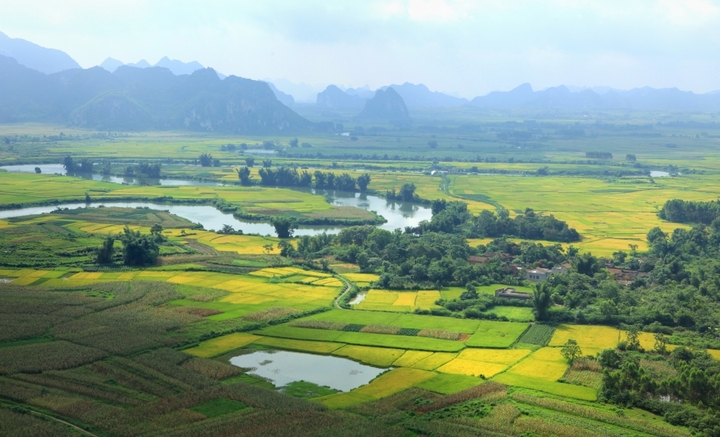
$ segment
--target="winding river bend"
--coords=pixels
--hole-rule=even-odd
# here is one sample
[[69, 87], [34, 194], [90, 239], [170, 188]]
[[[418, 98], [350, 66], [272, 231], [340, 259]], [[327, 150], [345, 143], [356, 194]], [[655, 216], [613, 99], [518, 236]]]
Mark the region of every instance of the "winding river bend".
[[[211, 206], [199, 205], [179, 205], [148, 202], [115, 202], [104, 201], [87, 204], [77, 202], [0, 211], [0, 219], [49, 213], [59, 208], [77, 209], [86, 207], [111, 206], [131, 208], [147, 208], [166, 211], [196, 223], [201, 223], [206, 230], [219, 230], [226, 224], [246, 234], [275, 235], [274, 227], [266, 222], [259, 222], [238, 220], [232, 214], [224, 213]], [[370, 211], [374, 211], [385, 218], [387, 222], [377, 227], [390, 231], [407, 226], [416, 226], [422, 221], [431, 219], [432, 213], [429, 208], [410, 202], [389, 202], [377, 196], [356, 193], [313, 189], [307, 191], [322, 196], [331, 204], [339, 206], [351, 206]], [[24, 172], [33, 172], [36, 166], [40, 167], [43, 173], [55, 173], [64, 174], [64, 168], [59, 164], [44, 164], [42, 165], [21, 165], [0, 167], [9, 171]], [[300, 226], [293, 234], [297, 236], [315, 235], [325, 232], [331, 234], [340, 233], [341, 226], [306, 226]], [[159, 179], [162, 185], [215, 186], [222, 184], [185, 180]], [[93, 174], [92, 179], [118, 183], [129, 183], [127, 179], [118, 177]]]

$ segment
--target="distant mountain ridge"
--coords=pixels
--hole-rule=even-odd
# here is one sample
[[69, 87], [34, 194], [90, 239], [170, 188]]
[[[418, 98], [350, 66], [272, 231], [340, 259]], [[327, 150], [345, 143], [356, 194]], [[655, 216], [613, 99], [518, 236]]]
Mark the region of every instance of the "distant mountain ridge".
[[474, 98], [469, 104], [482, 108], [513, 109], [529, 108], [563, 110], [608, 110], [615, 109], [638, 110], [693, 111], [720, 111], [720, 93], [697, 94], [673, 88], [658, 89], [647, 87], [633, 89], [627, 91], [612, 89], [605, 87], [595, 87], [599, 90], [606, 88], [606, 92], [600, 93], [588, 88], [578, 92], [571, 92], [569, 88], [563, 85], [546, 89], [541, 91], [534, 91], [530, 85], [526, 83], [506, 92], [492, 92], [484, 96]]
[[47, 74], [55, 73], [66, 70], [81, 68], [79, 64], [65, 52], [59, 50], [46, 48], [25, 40], [17, 38], [11, 38], [0, 31], [0, 55], [15, 59], [18, 63], [28, 68]]
[[403, 99], [393, 88], [389, 87], [384, 90], [380, 89], [375, 92], [375, 96], [371, 99], [367, 100], [362, 111], [356, 118], [360, 120], [397, 123], [402, 123], [410, 121], [408, 110]]
[[233, 133], [268, 133], [325, 130], [324, 124], [311, 123], [278, 101], [267, 83], [231, 76], [221, 80], [213, 69], [197, 70], [190, 75], [176, 75], [168, 69], [160, 67], [142, 68], [119, 66], [113, 74], [103, 68], [75, 69], [47, 75], [21, 65], [12, 58], [0, 56], [0, 122], [41, 121], [59, 122], [81, 127], [106, 130], [181, 129]]
[[113, 58], [108, 57], [99, 66], [112, 73], [121, 66], [125, 65], [131, 67], [143, 68], [158, 67], [168, 68], [174, 75], [188, 75], [198, 70], [206, 68], [203, 65], [196, 61], [187, 62], [187, 63], [177, 60], [172, 60], [165, 56], [152, 66], [145, 58], [135, 63], [124, 64], [123, 62]]

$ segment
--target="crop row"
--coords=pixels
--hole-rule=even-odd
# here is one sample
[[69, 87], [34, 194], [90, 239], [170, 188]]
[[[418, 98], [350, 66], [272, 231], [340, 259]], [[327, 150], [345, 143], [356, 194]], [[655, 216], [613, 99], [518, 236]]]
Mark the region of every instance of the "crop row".
[[373, 334], [399, 335], [424, 337], [448, 340], [458, 340], [462, 334], [456, 332], [448, 331], [437, 329], [428, 329], [404, 328], [397, 326], [378, 324], [370, 324], [366, 325], [325, 320], [312, 320], [300, 320], [289, 324], [293, 327], [304, 328], [366, 333]]
[[529, 329], [525, 331], [518, 340], [519, 343], [534, 344], [542, 346], [546, 346], [552, 337], [554, 332], [555, 328], [549, 325], [539, 324], [532, 324]]

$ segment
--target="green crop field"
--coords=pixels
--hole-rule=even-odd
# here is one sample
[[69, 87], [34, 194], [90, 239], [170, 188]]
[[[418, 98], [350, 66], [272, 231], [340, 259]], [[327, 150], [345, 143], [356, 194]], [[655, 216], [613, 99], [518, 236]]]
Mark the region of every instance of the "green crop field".
[[[341, 111], [336, 114], [353, 136], [315, 133], [297, 137], [311, 146], [289, 147], [295, 135], [229, 135], [170, 132], [103, 133], [41, 124], [0, 125], [0, 164], [57, 164], [65, 157], [94, 160], [96, 174], [107, 161], [112, 175], [121, 177], [129, 162], [159, 163], [163, 177], [187, 180], [187, 186], [118, 184], [81, 177], [0, 171], [0, 211], [32, 205], [108, 200], [211, 206], [243, 221], [288, 219], [310, 236], [283, 238], [204, 229], [169, 212], [140, 208], [83, 208], [0, 220], [0, 432], [26, 428], [26, 435], [69, 435], [61, 419], [99, 436], [231, 434], [240, 429], [251, 435], [278, 435], [297, 430], [299, 435], [358, 435], [400, 435], [677, 436], [702, 435], [716, 420], [717, 402], [710, 394], [676, 394], [651, 412], [637, 409], [659, 400], [658, 387], [691, 387], [684, 366], [713, 375], [720, 357], [720, 343], [710, 327], [719, 325], [714, 260], [717, 252], [696, 253], [718, 241], [713, 216], [687, 237], [693, 223], [668, 222], [657, 215], [667, 200], [715, 201], [720, 191], [720, 154], [715, 115], [609, 112], [584, 118], [529, 109], [522, 114], [449, 108], [445, 110], [413, 110], [414, 126], [367, 126]], [[295, 351], [341, 362], [349, 360], [383, 369], [379, 377], [344, 392], [298, 378], [284, 387], [229, 363], [229, 356], [275, 350]], [[314, 182], [303, 189], [260, 185], [262, 166], [371, 177], [367, 193], [330, 194]], [[510, 218], [527, 217], [525, 209], [561, 220], [581, 235], [573, 243], [543, 229], [531, 236], [499, 227], [508, 238], [497, 240], [481, 211], [508, 212]], [[548, 280], [548, 311], [494, 297], [495, 289], [509, 287], [532, 294], [536, 286], [513, 268], [553, 267], [568, 262], [572, 273]], [[398, 232], [375, 231], [376, 212], [339, 204], [351, 197], [403, 213]], [[134, 242], [120, 238], [126, 227], [158, 242], [155, 261], [136, 265], [125, 259]], [[654, 383], [640, 388], [627, 381], [633, 362]], [[412, 213], [433, 207], [436, 218], [409, 228]], [[240, 186], [237, 171], [254, 155], [250, 186]], [[570, 339], [580, 347], [582, 358], [571, 362], [561, 352]], [[228, 143], [254, 149], [275, 148], [275, 154], [228, 151]], [[201, 152], [221, 160], [218, 168], [195, 165]], [[658, 226], [665, 244], [649, 245], [647, 232]], [[115, 241], [109, 263], [98, 256], [109, 237]], [[414, 184], [413, 203], [397, 200], [406, 184]], [[454, 201], [465, 203], [472, 216], [458, 225], [459, 212]], [[297, 109], [314, 121], [327, 121], [316, 108]], [[629, 270], [631, 279], [616, 277], [607, 267]], [[619, 361], [612, 364], [613, 355], [595, 358], [604, 349], [615, 350]], [[337, 236], [335, 228], [370, 223]], [[562, 131], [583, 130], [582, 137], [563, 136]], [[672, 177], [649, 176], [649, 171], [669, 171]], [[473, 265], [469, 255], [493, 258]], [[614, 154], [606, 159], [592, 158], [599, 152]], [[361, 292], [358, 305], [346, 302]]]

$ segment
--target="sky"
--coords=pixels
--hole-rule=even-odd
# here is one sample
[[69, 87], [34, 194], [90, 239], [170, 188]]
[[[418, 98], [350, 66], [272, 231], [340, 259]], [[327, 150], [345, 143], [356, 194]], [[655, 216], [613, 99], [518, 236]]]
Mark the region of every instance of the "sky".
[[0, 30], [10, 36], [65, 51], [85, 68], [93, 67], [109, 56], [127, 63], [145, 59], [154, 64], [163, 56], [188, 62], [194, 60], [224, 73], [255, 79], [284, 79], [321, 89], [330, 83], [352, 88], [368, 85], [373, 89], [389, 84], [422, 83], [433, 89], [470, 98], [496, 90], [508, 90], [528, 81], [536, 89], [562, 85], [611, 87], [625, 89], [645, 86], [676, 87], [701, 93], [720, 89], [720, 0], [398, 0], [261, 0], [245, 1], [125, 0], [0, 0]]

